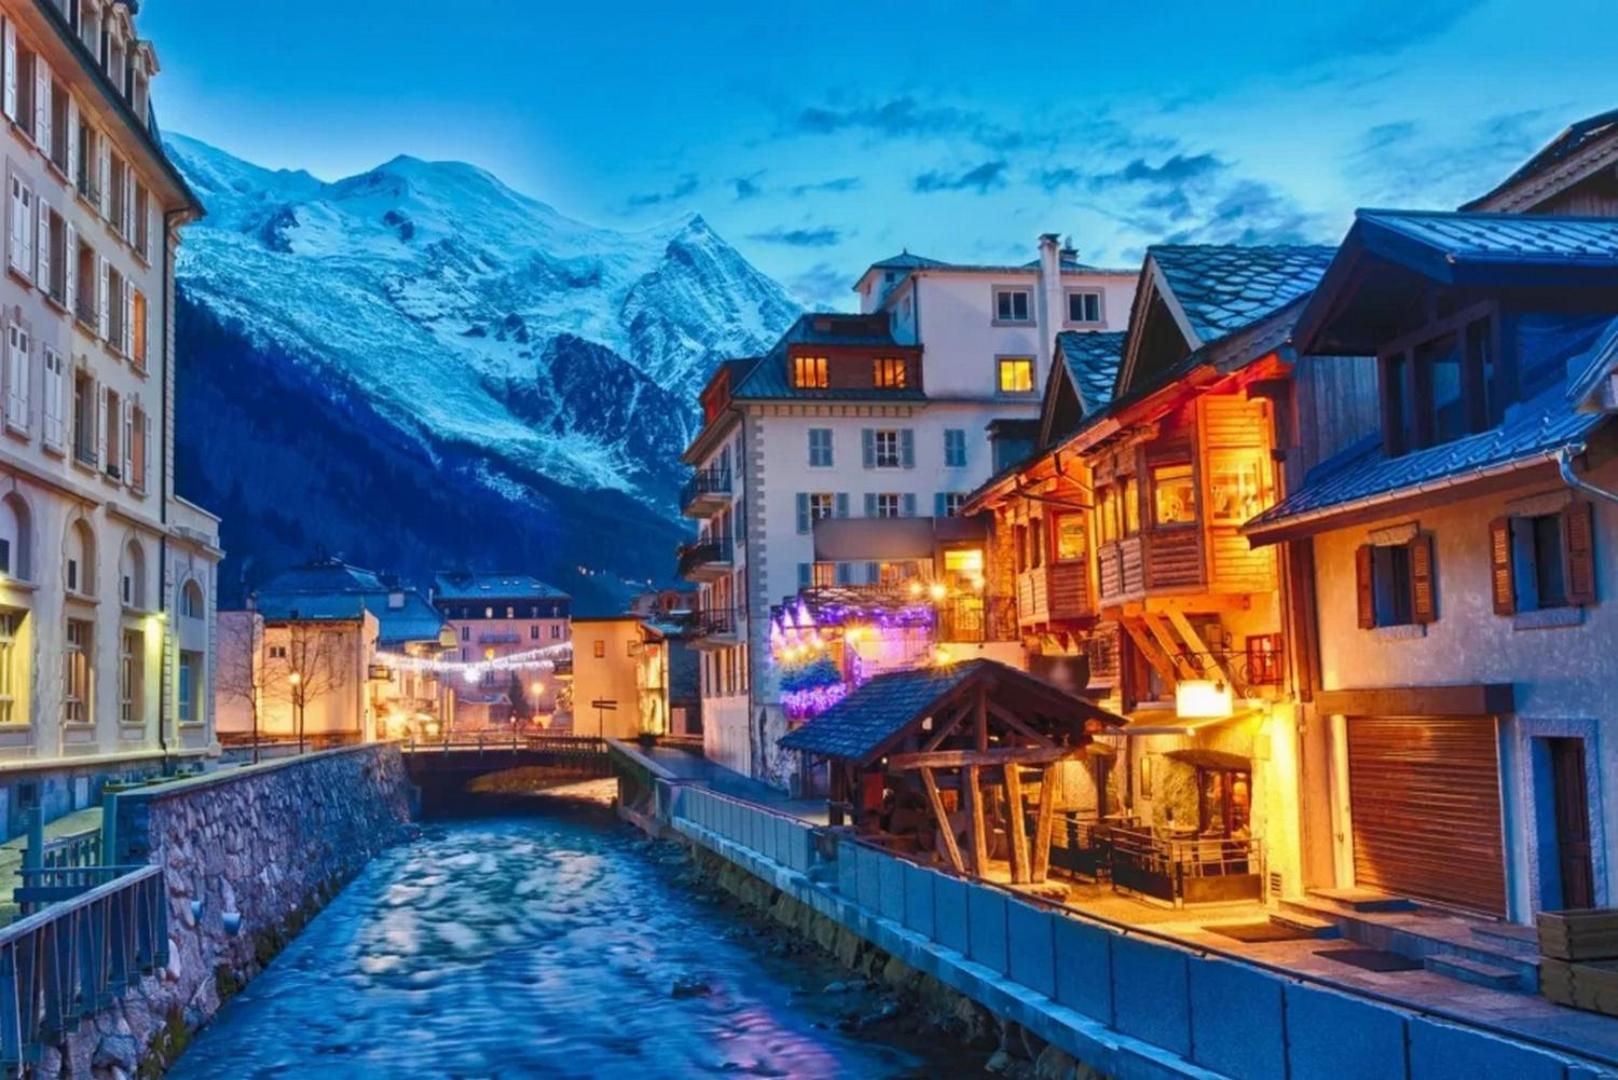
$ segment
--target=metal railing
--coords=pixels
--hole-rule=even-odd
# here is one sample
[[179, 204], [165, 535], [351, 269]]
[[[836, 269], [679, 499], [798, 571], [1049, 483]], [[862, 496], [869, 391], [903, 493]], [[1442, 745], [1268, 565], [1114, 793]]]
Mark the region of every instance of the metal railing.
[[565, 734], [519, 734], [515, 732], [484, 732], [449, 734], [438, 740], [420, 740], [412, 737], [402, 748], [408, 752], [425, 753], [444, 752], [542, 752], [565, 756], [605, 756], [606, 744], [602, 737]]
[[731, 479], [729, 470], [715, 467], [696, 471], [682, 486], [680, 504], [682, 508], [690, 506], [700, 497], [711, 495], [728, 496], [731, 491]]
[[0, 931], [0, 1066], [19, 1071], [38, 1060], [44, 1047], [57, 1044], [88, 1017], [103, 1009], [144, 975], [168, 964], [168, 897], [163, 867], [156, 865], [133, 867], [82, 867], [66, 871], [44, 871], [40, 874], [70, 874], [87, 884], [48, 908], [27, 916]]
[[729, 608], [724, 610], [708, 610], [693, 612], [689, 618], [689, 624], [693, 633], [699, 636], [725, 636], [734, 635], [738, 629], [737, 613]]
[[678, 550], [678, 574], [682, 577], [687, 577], [699, 566], [714, 563], [729, 563], [732, 559], [732, 545], [730, 539], [709, 540], [681, 546]]
[[940, 640], [957, 642], [980, 643], [1020, 641], [1016, 601], [1009, 597], [984, 597], [969, 595], [949, 597], [937, 604]]

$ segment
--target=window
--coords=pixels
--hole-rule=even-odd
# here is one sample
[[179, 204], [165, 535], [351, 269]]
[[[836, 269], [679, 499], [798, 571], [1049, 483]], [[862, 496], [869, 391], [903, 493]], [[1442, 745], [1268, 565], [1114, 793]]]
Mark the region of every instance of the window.
[[18, 41], [15, 46], [16, 71], [14, 75], [16, 95], [16, 123], [37, 142], [41, 134], [37, 121], [37, 66], [39, 62], [37, 56]]
[[70, 619], [67, 623], [65, 642], [63, 719], [65, 723], [87, 723], [91, 715], [91, 676], [90, 655], [92, 639], [92, 625], [88, 620]]
[[560, 639], [562, 635], [562, 627], [558, 624], [552, 624], [550, 628], [550, 636], [552, 640]]
[[998, 359], [998, 388], [1000, 393], [1011, 394], [1019, 394], [1030, 393], [1034, 390], [1033, 359], [1029, 357], [1003, 357]]
[[109, 265], [104, 264], [106, 273], [106, 299], [105, 340], [112, 349], [127, 354], [129, 345], [128, 328], [128, 315], [126, 295], [126, 282], [121, 272]]
[[460, 629], [460, 639], [464, 642], [469, 641], [470, 631], [470, 627], [463, 625]]
[[879, 430], [874, 432], [875, 468], [898, 468], [901, 464], [900, 433], [894, 430]]
[[1026, 323], [1031, 321], [1031, 290], [1024, 288], [996, 288], [994, 292], [995, 314], [994, 322], [1005, 323]]
[[1155, 466], [1151, 471], [1151, 480], [1153, 489], [1154, 523], [1158, 526], [1169, 526], [1195, 523], [1197, 519], [1197, 505], [1191, 463]]
[[71, 291], [70, 304], [78, 321], [89, 330], [99, 326], [99, 311], [97, 261], [94, 251], [87, 243], [80, 241], [77, 246], [74, 270], [74, 285]]
[[97, 396], [94, 380], [86, 371], [75, 372], [74, 385], [73, 420], [74, 424], [74, 455], [77, 461], [93, 468], [97, 461], [97, 446], [96, 423]]
[[69, 261], [68, 228], [62, 216], [42, 202], [40, 208], [42, 234], [40, 238], [40, 286], [55, 303], [67, 308], [69, 283], [72, 269]]
[[966, 502], [967, 493], [961, 492], [948, 492], [940, 494], [940, 508], [944, 517], [954, 517], [959, 516]]
[[26, 433], [29, 426], [30, 401], [31, 344], [28, 332], [14, 322], [8, 326], [6, 342], [5, 383], [5, 403], [4, 414], [6, 426], [13, 430]]
[[874, 496], [875, 517], [882, 518], [896, 518], [901, 516], [902, 499], [899, 493], [879, 493]]
[[1425, 624], [1436, 621], [1436, 597], [1432, 538], [1430, 534], [1416, 532], [1403, 542], [1361, 545], [1356, 555], [1356, 580], [1358, 600], [1358, 624], [1364, 629]]
[[605, 658], [606, 652], [606, 644], [604, 640], [598, 639], [593, 642], [593, 654], [595, 658], [600, 659]]
[[17, 716], [14, 687], [18, 681], [14, 668], [17, 660], [16, 638], [21, 618], [16, 612], [0, 612], [0, 725], [13, 724], [24, 718]]
[[1101, 295], [1100, 291], [1084, 290], [1069, 290], [1067, 294], [1067, 322], [1071, 324], [1096, 324], [1101, 322]]
[[1240, 525], [1268, 507], [1270, 500], [1264, 460], [1259, 450], [1242, 451], [1213, 451], [1209, 456], [1210, 521], [1215, 524]]
[[876, 358], [873, 362], [873, 384], [876, 388], [889, 389], [899, 389], [907, 386], [907, 364], [903, 358]]
[[119, 478], [123, 451], [122, 434], [122, 404], [120, 396], [108, 387], [105, 391], [105, 401], [103, 411], [104, 436], [103, 443], [106, 449], [106, 458], [104, 466], [106, 475], [113, 478]]
[[1572, 502], [1557, 512], [1498, 519], [1491, 524], [1491, 553], [1495, 612], [1505, 614], [1587, 606], [1595, 602], [1593, 539], [1593, 507], [1587, 502]]
[[68, 526], [65, 539], [65, 561], [66, 589], [69, 594], [84, 596], [94, 596], [96, 592], [94, 538], [89, 525], [81, 518]]
[[129, 191], [126, 181], [129, 174], [128, 166], [120, 155], [114, 153], [110, 155], [109, 184], [109, 204], [108, 217], [113, 229], [123, 236], [128, 237]]
[[966, 458], [966, 432], [962, 429], [947, 429], [944, 433], [944, 458], [946, 467], [955, 468], [965, 467], [967, 463]]
[[529, 628], [529, 638], [536, 641], [541, 638], [541, 632], [539, 624], [531, 624]]
[[835, 509], [835, 494], [821, 492], [808, 495], [808, 513], [811, 521], [833, 517]]
[[1246, 681], [1249, 685], [1279, 685], [1283, 682], [1282, 661], [1282, 638], [1280, 634], [1249, 635], [1245, 640], [1246, 666], [1247, 664]]
[[181, 651], [179, 655], [178, 674], [178, 723], [183, 724], [196, 723], [202, 719], [198, 712], [197, 690], [200, 685], [200, 677], [202, 665], [202, 657], [200, 653], [192, 651]]
[[1025, 562], [1031, 568], [1037, 569], [1044, 565], [1044, 544], [1045, 536], [1044, 519], [1035, 517], [1031, 519], [1025, 535], [1028, 545], [1028, 550]]
[[149, 476], [149, 458], [152, 439], [152, 419], [138, 404], [129, 409], [129, 422], [126, 437], [129, 443], [129, 459], [131, 467], [130, 486], [139, 493], [146, 493]]
[[205, 617], [205, 599], [202, 588], [196, 580], [188, 580], [181, 589], [179, 608], [182, 617], [194, 619], [201, 619]]
[[[122, 633], [119, 676], [119, 719], [121, 724], [141, 724], [144, 719], [143, 698], [144, 636], [140, 630], [126, 630]], [[185, 692], [182, 687], [182, 701]]]
[[1061, 562], [1073, 562], [1082, 561], [1087, 555], [1085, 524], [1083, 516], [1079, 514], [1062, 514], [1056, 518], [1056, 561]]
[[130, 314], [129, 319], [130, 357], [134, 366], [139, 370], [144, 370], [147, 365], [148, 340], [147, 335], [147, 302], [143, 292], [131, 289], [129, 302]]
[[274, 645], [268, 647], [267, 654], [270, 659], [285, 660], [288, 654], [286, 645]]
[[1247, 770], [1231, 770], [1199, 767], [1197, 771], [1199, 794], [1198, 804], [1199, 832], [1204, 835], [1233, 836], [1248, 836], [1251, 814], [1251, 773]]
[[1487, 430], [1499, 422], [1505, 402], [1494, 344], [1493, 314], [1474, 308], [1429, 327], [1415, 342], [1389, 350], [1379, 358], [1385, 450], [1390, 456], [1445, 443]]
[[137, 181], [135, 185], [134, 208], [134, 232], [133, 243], [138, 254], [145, 260], [151, 262], [150, 235], [150, 220], [149, 195], [143, 184]]
[[834, 462], [832, 430], [823, 428], [811, 428], [808, 433], [809, 463], [810, 467], [832, 467]]
[[68, 172], [70, 160], [69, 147], [74, 134], [69, 126], [70, 102], [69, 96], [63, 85], [52, 79], [50, 86], [50, 135], [48, 155], [53, 165], [64, 175]]
[[793, 367], [793, 387], [801, 389], [823, 389], [829, 386], [828, 360], [824, 357], [795, 356], [792, 361]]
[[37, 222], [33, 191], [22, 183], [20, 178], [14, 175], [10, 180], [10, 229], [9, 266], [24, 277], [33, 278], [35, 264], [35, 246]]
[[99, 180], [100, 136], [89, 123], [81, 119], [77, 136], [79, 144], [77, 158], [78, 175], [75, 179], [79, 194], [99, 209], [101, 196]]

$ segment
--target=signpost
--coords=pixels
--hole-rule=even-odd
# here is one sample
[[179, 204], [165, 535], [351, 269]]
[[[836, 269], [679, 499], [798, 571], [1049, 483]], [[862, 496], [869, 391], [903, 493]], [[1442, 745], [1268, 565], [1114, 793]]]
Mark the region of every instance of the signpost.
[[598, 725], [597, 738], [604, 738], [604, 721], [603, 712], [608, 711], [616, 711], [618, 707], [615, 699], [598, 699], [591, 700], [590, 706], [597, 709], [598, 715]]

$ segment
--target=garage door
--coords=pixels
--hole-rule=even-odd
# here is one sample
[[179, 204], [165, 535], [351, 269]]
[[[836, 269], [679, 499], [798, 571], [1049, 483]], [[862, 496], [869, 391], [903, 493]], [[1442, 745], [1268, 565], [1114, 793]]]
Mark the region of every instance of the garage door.
[[1356, 881], [1357, 885], [1505, 917], [1505, 891], [1496, 730], [1492, 718], [1360, 718], [1348, 719], [1349, 785]]

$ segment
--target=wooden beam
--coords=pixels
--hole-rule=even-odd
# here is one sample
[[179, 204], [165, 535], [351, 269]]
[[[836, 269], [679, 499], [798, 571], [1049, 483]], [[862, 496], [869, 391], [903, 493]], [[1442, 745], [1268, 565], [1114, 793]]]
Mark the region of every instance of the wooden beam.
[[1083, 756], [1083, 747], [1046, 746], [1042, 747], [1008, 747], [985, 750], [943, 750], [897, 754], [889, 757], [887, 767], [891, 771], [925, 768], [942, 769], [970, 767], [998, 767], [1013, 763], [1039, 765]]
[[1322, 691], [1316, 694], [1317, 711], [1322, 715], [1364, 716], [1497, 716], [1515, 712], [1513, 683], [1402, 687]]
[[944, 843], [946, 853], [952, 867], [957, 874], [964, 875], [965, 871], [962, 856], [940, 794], [932, 769], [923, 766], [921, 773], [924, 785]]
[[[1198, 662], [1212, 665], [1213, 673], [1227, 686], [1235, 686], [1221, 662], [1200, 636], [1183, 612], [1171, 607], [1165, 613], [1175, 628], [1198, 655]], [[1203, 672], [1204, 677], [1208, 672]]]
[[1167, 683], [1168, 688], [1175, 687], [1179, 677], [1176, 670], [1149, 635], [1127, 618], [1120, 623], [1133, 642], [1150, 664]]
[[1037, 745], [1048, 746], [1055, 745], [1051, 739], [1035, 731], [1006, 709], [993, 701], [987, 701], [987, 709], [1007, 726], [1034, 741]]
[[980, 878], [986, 877], [988, 866], [987, 834], [985, 819], [985, 810], [978, 766], [973, 765], [965, 767], [966, 794], [970, 802], [970, 834], [973, 856], [973, 873]]
[[988, 751], [987, 708], [987, 688], [980, 684], [976, 691], [974, 717], [975, 744], [978, 751]]
[[1004, 766], [1004, 777], [1008, 811], [1012, 884], [1026, 884], [1030, 879], [1030, 865], [1023, 795], [1019, 772], [1020, 766], [1015, 763], [1009, 763]]
[[959, 725], [970, 709], [970, 705], [962, 705], [950, 716], [946, 722], [938, 726], [923, 746], [923, 751], [931, 751], [936, 749]]
[[1158, 615], [1148, 613], [1141, 616], [1142, 622], [1159, 645], [1168, 661], [1176, 672], [1176, 677], [1199, 677], [1200, 673], [1190, 662], [1177, 655], [1181, 650], [1180, 646]]
[[1054, 766], [1047, 765], [1041, 772], [1041, 786], [1037, 810], [1032, 856], [1031, 877], [1033, 884], [1043, 883], [1047, 879], [1049, 866], [1054, 817], [1055, 787], [1053, 780]]

